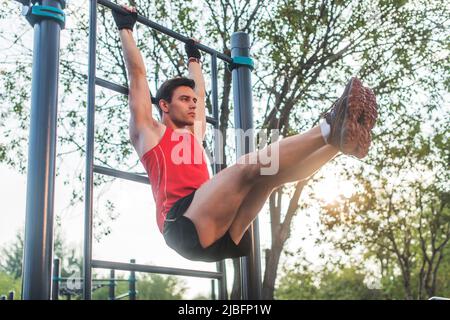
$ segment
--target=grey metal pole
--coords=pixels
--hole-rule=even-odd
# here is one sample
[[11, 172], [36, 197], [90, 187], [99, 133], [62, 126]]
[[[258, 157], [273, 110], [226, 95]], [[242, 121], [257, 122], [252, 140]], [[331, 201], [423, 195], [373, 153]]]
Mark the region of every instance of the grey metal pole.
[[111, 271], [110, 269], [110, 273], [109, 290], [109, 300], [115, 300], [115, 271], [113, 268]]
[[94, 134], [95, 129], [94, 125], [95, 113], [95, 87], [96, 65], [97, 9], [97, 0], [90, 0], [89, 36], [88, 79], [88, 92], [86, 145], [86, 158], [85, 181], [85, 214], [84, 237], [83, 273], [83, 296], [84, 300], [91, 300], [92, 278], [92, 272], [91, 268], [92, 256], [93, 209], [93, 173], [94, 151]]
[[[222, 164], [223, 159], [222, 152], [222, 145], [223, 145], [221, 136], [219, 133], [219, 109], [218, 94], [217, 55], [212, 53], [211, 58], [211, 82], [212, 104], [213, 118], [217, 120], [214, 125], [214, 156], [215, 162], [213, 170], [214, 175], [221, 171]], [[219, 293], [218, 295], [220, 300], [227, 300], [228, 296], [227, 291], [226, 268], [224, 260], [216, 262], [217, 270], [223, 274], [223, 277], [218, 281]]]
[[[129, 280], [129, 300], [136, 300], [136, 278], [135, 271], [131, 271], [130, 273]], [[131, 263], [135, 263], [136, 261], [135, 259], [131, 259], [130, 262]]]
[[215, 283], [216, 280], [212, 279], [211, 282], [211, 300], [216, 300], [216, 296]]
[[52, 296], [52, 300], [58, 300], [59, 298], [59, 288], [60, 284], [61, 272], [60, 259], [57, 258], [53, 260], [53, 277]]
[[[26, 210], [23, 273], [22, 298], [26, 300], [50, 300], [53, 244], [53, 222], [56, 139], [58, 88], [59, 60], [60, 36], [61, 25], [55, 19], [48, 17], [40, 17], [33, 23], [34, 31], [33, 66], [32, 77], [31, 114], [28, 160]], [[42, 0], [41, 5], [63, 10], [65, 6], [65, 1], [53, 0]]]
[[[243, 65], [233, 68], [232, 74], [235, 122], [235, 127], [238, 131], [237, 142], [237, 157], [253, 151], [253, 134], [248, 135], [249, 140], [243, 140], [240, 134], [239, 128], [245, 132], [253, 127], [252, 91], [251, 80], [251, 70], [248, 66]], [[246, 300], [249, 299], [261, 299], [261, 276], [260, 253], [259, 236], [258, 219], [255, 219], [250, 229], [252, 237], [252, 249], [249, 256], [241, 258], [241, 279], [242, 299]], [[250, 46], [249, 35], [244, 32], [234, 32], [231, 37], [231, 58], [242, 57], [249, 57]]]

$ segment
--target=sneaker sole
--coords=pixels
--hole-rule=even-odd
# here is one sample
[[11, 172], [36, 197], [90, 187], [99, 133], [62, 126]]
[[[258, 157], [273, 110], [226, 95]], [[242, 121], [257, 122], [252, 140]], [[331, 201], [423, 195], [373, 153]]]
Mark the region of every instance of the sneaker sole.
[[343, 120], [339, 122], [340, 131], [339, 134], [339, 149], [344, 153], [348, 154], [352, 152], [357, 146], [357, 135], [353, 127], [350, 128], [349, 125], [353, 120], [349, 118], [350, 113], [354, 113], [358, 106], [352, 101], [359, 98], [359, 92], [354, 92], [355, 82], [359, 87], [363, 87], [359, 80], [354, 76], [347, 85], [342, 95], [343, 97], [343, 104], [342, 108], [344, 113]]
[[364, 95], [365, 101], [364, 99], [365, 109], [362, 124], [363, 125], [370, 130], [374, 127], [378, 116], [376, 98], [373, 92], [370, 88], [364, 87], [363, 86]]
[[341, 96], [340, 107], [340, 115], [336, 115], [334, 125], [337, 130], [333, 130], [334, 139], [331, 139], [331, 143], [337, 147], [345, 154], [352, 155], [361, 158], [366, 157], [371, 141], [371, 130], [374, 126], [377, 118], [377, 110], [375, 96], [371, 89], [364, 87], [361, 81], [356, 77], [352, 77]]
[[371, 130], [374, 126], [378, 115], [377, 110], [376, 100], [375, 96], [370, 88], [362, 87], [362, 91], [361, 104], [364, 108], [358, 111], [361, 113], [358, 116], [356, 125], [356, 129], [358, 132], [357, 146], [354, 151], [349, 153], [360, 159], [365, 157], [368, 153], [371, 143]]

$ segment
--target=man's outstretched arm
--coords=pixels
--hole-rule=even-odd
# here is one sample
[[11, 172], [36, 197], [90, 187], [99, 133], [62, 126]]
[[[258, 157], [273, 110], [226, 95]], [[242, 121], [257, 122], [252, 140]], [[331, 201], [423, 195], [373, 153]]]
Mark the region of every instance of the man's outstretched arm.
[[146, 76], [146, 68], [141, 54], [133, 37], [132, 31], [128, 29], [122, 29], [120, 32], [120, 37], [122, 45], [124, 58], [127, 70], [129, 82], [129, 103], [132, 120], [139, 126], [142, 122], [147, 125], [150, 121], [154, 120], [152, 116], [152, 108], [151, 97]]
[[205, 108], [206, 102], [205, 83], [201, 66], [200, 61], [201, 55], [198, 49], [194, 45], [194, 40], [189, 41], [185, 47], [188, 58], [188, 64], [189, 78], [195, 81], [195, 92], [198, 99], [196, 105], [196, 114], [195, 119], [196, 123], [192, 127], [191, 125], [191, 130], [196, 134], [199, 141], [203, 141], [205, 135], [206, 129], [206, 113]]
[[132, 31], [137, 18], [137, 14], [135, 8], [125, 7], [131, 14], [125, 15], [113, 11], [113, 15], [118, 28], [125, 62], [128, 76], [129, 84], [130, 131], [130, 138], [136, 150], [140, 156], [148, 147], [146, 146], [153, 144], [152, 134], [148, 132], [159, 125], [152, 115], [152, 108], [151, 97], [146, 76], [146, 70], [144, 61], [134, 39]]

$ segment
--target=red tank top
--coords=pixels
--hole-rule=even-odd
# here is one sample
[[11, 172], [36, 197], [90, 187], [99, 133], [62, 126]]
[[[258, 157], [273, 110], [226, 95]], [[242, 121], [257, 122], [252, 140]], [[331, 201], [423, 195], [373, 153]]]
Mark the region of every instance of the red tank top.
[[210, 178], [206, 161], [204, 150], [193, 134], [187, 130], [173, 130], [172, 128], [166, 127], [164, 134], [159, 143], [154, 147], [143, 155], [141, 160], [148, 175], [156, 205], [156, 218], [159, 229], [162, 234], [165, 219], [168, 212], [174, 203], [179, 199], [191, 193], [198, 188]]

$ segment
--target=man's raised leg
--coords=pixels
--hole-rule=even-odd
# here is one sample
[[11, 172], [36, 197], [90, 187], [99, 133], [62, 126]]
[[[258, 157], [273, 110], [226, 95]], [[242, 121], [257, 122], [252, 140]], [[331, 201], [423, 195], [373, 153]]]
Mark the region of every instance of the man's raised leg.
[[[353, 155], [359, 158], [366, 156], [371, 141], [370, 132], [375, 123], [377, 115], [375, 97], [370, 89], [363, 87], [359, 79], [353, 77], [347, 84], [342, 95], [335, 103], [330, 112], [325, 115], [326, 121], [303, 134], [295, 135], [276, 142], [259, 151], [253, 152], [240, 158], [238, 163], [220, 173], [198, 189], [192, 202], [185, 215], [193, 221], [197, 229], [202, 246], [208, 246], [221, 237], [228, 231], [236, 217], [245, 199], [259, 198], [259, 202], [251, 206], [257, 209], [249, 211], [254, 215], [247, 216], [244, 221], [236, 222], [237, 228], [234, 240], [238, 238], [245, 228], [254, 218], [270, 192], [277, 183], [262, 175], [262, 171], [273, 167], [260, 160], [273, 159], [278, 160], [278, 169], [275, 174], [282, 173], [277, 178], [290, 176], [286, 172], [297, 169], [299, 164], [325, 145], [325, 137], [327, 142], [337, 148], [345, 154]], [[309, 167], [312, 172], [317, 170], [321, 165], [319, 160], [315, 165], [311, 159]], [[257, 196], [247, 197], [255, 185], [259, 186]], [[336, 149], [327, 149], [329, 157], [335, 157]], [[325, 157], [321, 160], [325, 163], [329, 160]]]
[[196, 227], [202, 247], [207, 247], [225, 234], [231, 226], [242, 203], [253, 186], [266, 183], [268, 178], [261, 175], [261, 170], [264, 166], [258, 160], [269, 152], [270, 157], [278, 157], [279, 173], [296, 166], [325, 144], [319, 127], [315, 127], [307, 132], [286, 138], [276, 142], [261, 150], [250, 153], [242, 157], [237, 163], [222, 171], [204, 184], [197, 191], [190, 206], [184, 216], [191, 219]]
[[314, 174], [337, 155], [339, 151], [336, 147], [329, 145], [325, 145], [298, 164], [286, 170], [281, 170], [278, 174], [270, 176], [265, 176], [266, 180], [252, 187], [243, 201], [229, 230], [231, 237], [236, 244], [239, 243], [245, 232], [255, 218], [263, 207], [273, 190], [281, 185], [306, 179]]
[[326, 145], [313, 153], [303, 161], [299, 163], [293, 167], [286, 170], [281, 170], [278, 174], [268, 177], [269, 181], [266, 183], [272, 185], [276, 188], [286, 183], [295, 182], [309, 178], [313, 175], [319, 170], [326, 164], [333, 159], [338, 155], [339, 149], [331, 145]]

